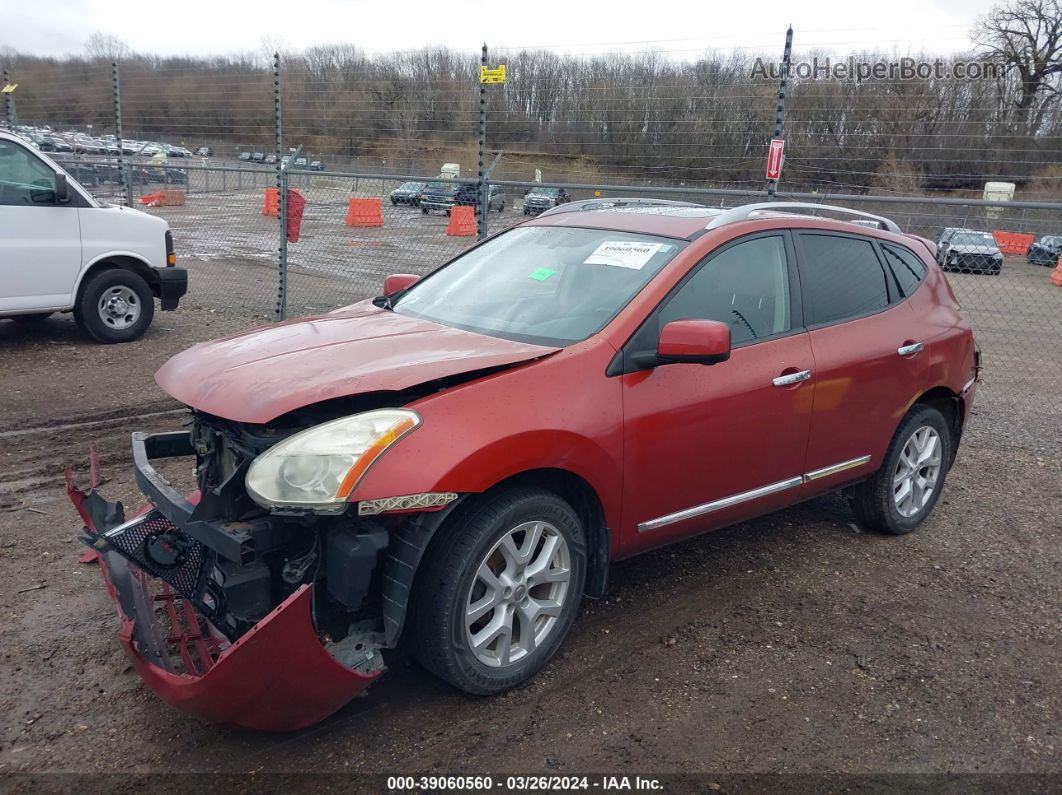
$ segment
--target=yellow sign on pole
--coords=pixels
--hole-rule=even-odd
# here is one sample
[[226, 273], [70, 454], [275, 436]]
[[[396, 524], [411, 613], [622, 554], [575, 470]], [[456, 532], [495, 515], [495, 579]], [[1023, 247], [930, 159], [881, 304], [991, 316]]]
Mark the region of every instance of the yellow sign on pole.
[[506, 68], [505, 64], [501, 64], [495, 69], [491, 69], [486, 66], [481, 66], [481, 74], [480, 78], [481, 84], [504, 84], [506, 76]]
[[18, 85], [17, 83], [12, 83], [4, 86], [3, 89], [0, 89], [0, 93], [4, 93], [6, 94], [13, 93], [17, 89]]

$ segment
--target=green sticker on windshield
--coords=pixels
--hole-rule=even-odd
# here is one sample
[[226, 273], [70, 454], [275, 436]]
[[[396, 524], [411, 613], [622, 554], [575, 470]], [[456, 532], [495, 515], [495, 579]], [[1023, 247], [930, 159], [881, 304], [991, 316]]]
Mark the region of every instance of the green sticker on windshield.
[[556, 273], [556, 271], [545, 268], [540, 268], [530, 274], [529, 273], [529, 278], [541, 281], [545, 281]]

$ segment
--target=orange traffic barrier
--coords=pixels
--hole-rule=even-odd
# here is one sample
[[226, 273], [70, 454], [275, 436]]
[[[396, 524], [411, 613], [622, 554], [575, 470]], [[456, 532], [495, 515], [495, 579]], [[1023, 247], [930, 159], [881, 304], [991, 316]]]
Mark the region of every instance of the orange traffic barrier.
[[279, 217], [279, 189], [275, 188], [266, 188], [264, 204], [262, 214], [268, 216]]
[[139, 199], [142, 205], [151, 207], [158, 206], [183, 206], [185, 203], [185, 195], [184, 191], [176, 190], [164, 190], [144, 195]]
[[1056, 268], [1052, 273], [1050, 277], [1051, 284], [1062, 287], [1062, 257], [1060, 255]]
[[363, 227], [382, 227], [384, 224], [382, 215], [381, 202], [380, 198], [350, 198], [348, 205], [348, 210], [345, 220], [346, 226]]
[[1025, 255], [1032, 244], [1035, 240], [1035, 235], [1030, 234], [1003, 232], [1005, 231], [993, 231], [993, 236], [1002, 253], [1010, 255]]
[[446, 234], [449, 236], [474, 236], [476, 233], [476, 226], [474, 214], [474, 208], [469, 206], [455, 206], [451, 209], [450, 218]]

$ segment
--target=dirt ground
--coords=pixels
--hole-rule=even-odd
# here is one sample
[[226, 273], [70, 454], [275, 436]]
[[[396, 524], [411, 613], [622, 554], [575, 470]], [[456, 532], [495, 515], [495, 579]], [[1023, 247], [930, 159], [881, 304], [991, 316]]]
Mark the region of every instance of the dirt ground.
[[116, 618], [95, 566], [79, 565], [78, 521], [61, 488], [64, 468], [86, 469], [89, 447], [101, 451], [106, 495], [136, 504], [127, 434], [179, 427], [180, 410], [155, 387], [150, 375], [168, 356], [192, 343], [268, 320], [261, 308], [273, 284], [266, 278], [246, 288], [242, 301], [191, 296], [178, 312], [159, 314], [147, 337], [134, 345], [105, 347], [85, 342], [69, 319], [57, 317], [29, 330], [0, 322], [0, 772], [258, 773], [709, 773], [713, 775], [760, 773], [1062, 773], [1062, 678], [1059, 661], [1062, 590], [1062, 435], [1057, 394], [1044, 399], [1037, 363], [988, 369], [959, 457], [934, 516], [911, 536], [896, 538], [860, 531], [839, 498], [825, 498], [618, 564], [606, 599], [588, 603], [558, 658], [528, 686], [495, 698], [471, 698], [444, 685], [396, 653], [383, 680], [322, 725], [294, 734], [266, 735], [201, 723], [164, 705], [142, 685], [115, 641]]

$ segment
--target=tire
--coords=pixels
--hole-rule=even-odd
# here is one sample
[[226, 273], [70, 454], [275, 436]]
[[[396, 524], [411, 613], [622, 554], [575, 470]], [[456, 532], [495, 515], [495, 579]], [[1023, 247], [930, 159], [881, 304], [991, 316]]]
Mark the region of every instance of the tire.
[[[867, 480], [854, 487], [851, 499], [851, 508], [857, 520], [866, 527], [888, 534], [901, 535], [911, 532], [931, 513], [943, 489], [947, 473], [954, 456], [954, 440], [946, 418], [936, 407], [917, 403], [904, 418], [891, 441], [881, 468]], [[901, 499], [903, 483], [896, 483], [901, 474], [901, 458], [906, 452], [908, 461], [911, 455], [916, 455], [917, 478], [909, 478], [908, 487], [914, 487], [911, 499]], [[919, 498], [917, 486], [932, 475], [932, 461], [936, 461], [931, 493]], [[919, 442], [916, 436], [921, 436], [924, 441], [925, 452], [919, 452]], [[936, 438], [935, 446], [927, 443], [934, 434]], [[921, 463], [923, 455], [929, 455], [926, 465]], [[902, 466], [907, 472], [911, 471], [905, 462]]]
[[[424, 667], [457, 688], [476, 695], [496, 694], [528, 680], [549, 661], [567, 634], [578, 612], [585, 580], [586, 558], [585, 532], [575, 511], [562, 499], [543, 489], [520, 487], [496, 494], [467, 512], [456, 513], [440, 531], [441, 537], [434, 540], [417, 572], [412, 595], [408, 639], [411, 653]], [[559, 579], [527, 586], [530, 570], [542, 565]], [[485, 603], [473, 623], [466, 625], [466, 615], [471, 605]], [[555, 606], [557, 613], [528, 615], [544, 602]], [[491, 588], [479, 573], [488, 568], [497, 588]], [[496, 621], [499, 629], [508, 622], [509, 636], [491, 630]], [[484, 641], [478, 653], [473, 647], [473, 637]], [[565, 570], [567, 580], [559, 580]]]
[[503, 202], [499, 205], [498, 209], [498, 213], [501, 214], [504, 212], [505, 206], [504, 202]]
[[428, 215], [429, 211], [427, 207], [421, 207], [422, 214], [427, 215]]
[[96, 273], [84, 287], [74, 311], [75, 319], [81, 329], [90, 337], [100, 343], [109, 344], [134, 341], [139, 338], [151, 324], [154, 312], [154, 302], [152, 292], [146, 281], [135, 272], [119, 269], [109, 269]]
[[391, 201], [392, 206], [397, 206], [398, 203], [397, 200], [396, 200], [392, 198]]

